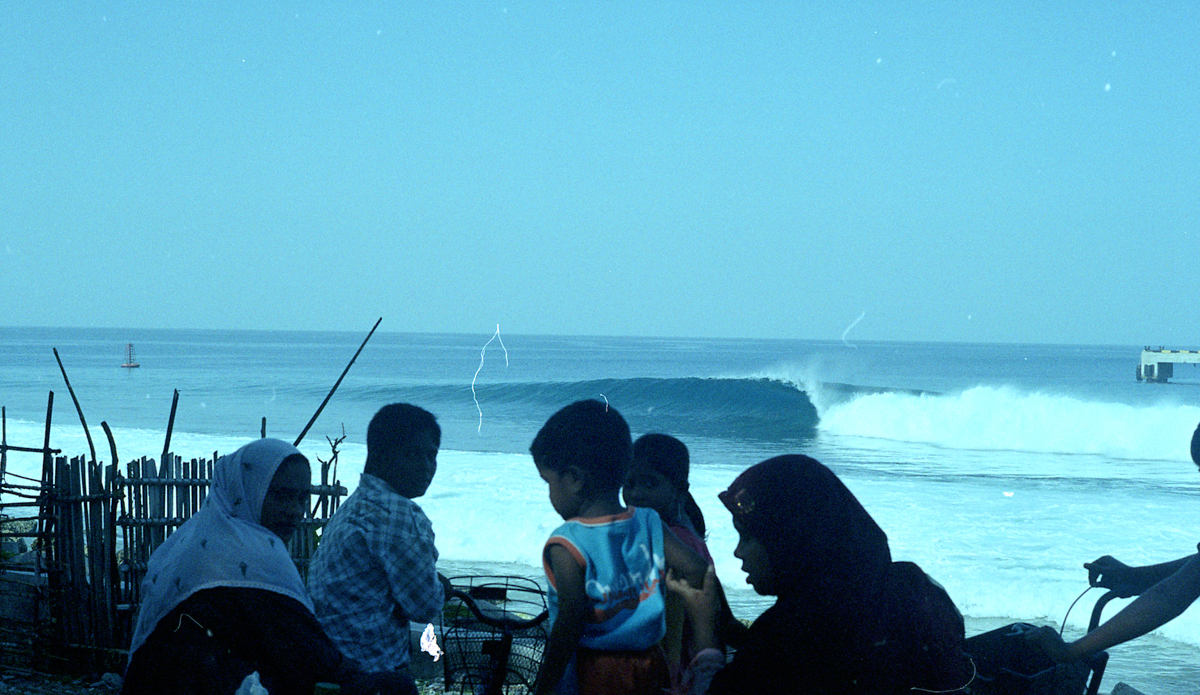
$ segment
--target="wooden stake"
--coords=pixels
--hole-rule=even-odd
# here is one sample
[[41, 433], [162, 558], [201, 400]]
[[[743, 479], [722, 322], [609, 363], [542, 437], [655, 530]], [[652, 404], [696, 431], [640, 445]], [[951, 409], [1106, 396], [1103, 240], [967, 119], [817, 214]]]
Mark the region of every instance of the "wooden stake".
[[162, 456], [160, 460], [165, 460], [170, 450], [170, 445], [177, 405], [179, 397], [179, 392], [175, 388], [167, 428]]
[[71, 386], [61, 359], [55, 347], [53, 351], [63, 376], [65, 382], [79, 415], [87, 440], [91, 457], [91, 461], [96, 461], [96, 457], [95, 450], [92, 438], [79, 402]]
[[336, 391], [343, 379], [371, 337], [382, 320], [381, 316], [366, 337], [342, 373], [337, 380], [329, 393], [325, 398], [293, 444], [295, 447], [299, 445], [326, 405]]

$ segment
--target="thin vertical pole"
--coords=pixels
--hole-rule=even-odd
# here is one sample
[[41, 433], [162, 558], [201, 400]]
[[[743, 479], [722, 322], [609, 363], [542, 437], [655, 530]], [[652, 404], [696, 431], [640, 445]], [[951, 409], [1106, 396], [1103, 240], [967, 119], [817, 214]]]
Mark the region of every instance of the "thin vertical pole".
[[321, 413], [328, 402], [334, 394], [342, 381], [373, 334], [382, 320], [381, 316], [374, 325], [354, 355], [312, 417], [293, 444], [294, 446], [298, 446]]
[[[43, 450], [43, 466], [39, 502], [39, 511], [37, 527], [38, 542], [45, 547], [50, 546], [47, 542], [47, 535], [52, 529], [52, 521], [48, 513], [49, 488], [53, 481], [53, 458], [50, 447], [50, 437], [54, 396], [53, 390], [48, 394], [48, 402], [45, 423]], [[40, 574], [41, 569], [40, 564], [35, 564], [35, 574]]]
[[5, 479], [6, 469], [7, 440], [6, 435], [6, 409], [0, 406], [0, 484]]
[[74, 392], [60, 357], [55, 347], [53, 351], [66, 385], [77, 410], [87, 440], [92, 461], [96, 461], [95, 447], [80, 404]]
[[179, 397], [179, 392], [175, 388], [168, 422], [162, 456], [160, 460], [165, 460], [170, 450], [170, 446], [177, 405]]

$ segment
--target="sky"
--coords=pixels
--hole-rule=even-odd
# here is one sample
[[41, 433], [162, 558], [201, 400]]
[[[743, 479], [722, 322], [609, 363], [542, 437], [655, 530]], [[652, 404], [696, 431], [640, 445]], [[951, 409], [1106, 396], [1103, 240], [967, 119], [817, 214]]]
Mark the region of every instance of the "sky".
[[147, 2], [14, 1], [0, 20], [0, 326], [365, 330], [383, 316], [380, 331], [607, 335], [1200, 346], [1194, 303], [1200, 289], [1200, 7], [1194, 2], [758, 2]]

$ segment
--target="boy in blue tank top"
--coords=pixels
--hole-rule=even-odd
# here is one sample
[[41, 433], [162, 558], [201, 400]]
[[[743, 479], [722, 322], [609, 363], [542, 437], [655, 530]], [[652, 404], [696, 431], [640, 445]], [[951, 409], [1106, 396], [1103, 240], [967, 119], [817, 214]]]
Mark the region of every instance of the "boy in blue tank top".
[[660, 695], [671, 683], [660, 643], [665, 633], [663, 573], [667, 567], [698, 582], [703, 578], [707, 564], [668, 530], [654, 509], [621, 506], [618, 496], [630, 464], [632, 443], [629, 429], [623, 417], [607, 403], [590, 400], [576, 402], [555, 413], [540, 430], [530, 448], [539, 473], [548, 486], [550, 502], [566, 522], [552, 533], [543, 551], [543, 561], [550, 586], [549, 599], [552, 626], [535, 691], [537, 695], [553, 693]]

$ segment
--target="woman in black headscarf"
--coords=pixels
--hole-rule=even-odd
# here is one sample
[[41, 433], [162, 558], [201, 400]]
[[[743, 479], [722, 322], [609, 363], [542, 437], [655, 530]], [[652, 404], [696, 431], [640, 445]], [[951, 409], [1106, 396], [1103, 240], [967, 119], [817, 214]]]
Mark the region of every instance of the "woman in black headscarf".
[[[749, 582], [758, 594], [778, 596], [778, 601], [755, 621], [732, 662], [715, 674], [708, 693], [834, 693], [841, 695], [908, 693], [913, 689], [949, 690], [961, 687], [969, 680], [969, 666], [963, 655], [963, 619], [945, 591], [911, 562], [892, 562], [886, 536], [853, 495], [827, 467], [804, 455], [774, 457], [748, 469], [719, 497], [731, 513], [740, 538], [735, 554], [741, 560]], [[683, 592], [691, 607], [712, 614], [710, 576], [701, 592], [673, 580], [668, 585]]]

